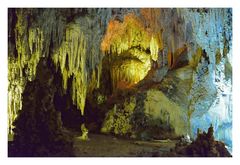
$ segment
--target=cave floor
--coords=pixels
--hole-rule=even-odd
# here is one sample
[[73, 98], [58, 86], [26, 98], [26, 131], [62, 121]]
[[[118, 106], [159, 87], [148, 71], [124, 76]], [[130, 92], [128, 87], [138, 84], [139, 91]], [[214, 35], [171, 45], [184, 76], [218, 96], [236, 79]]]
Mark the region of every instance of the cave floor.
[[74, 139], [74, 152], [75, 156], [80, 157], [142, 157], [140, 156], [149, 157], [160, 157], [165, 155], [169, 152], [171, 148], [174, 148], [177, 141], [175, 140], [166, 140], [144, 141], [140, 141], [120, 138], [109, 135], [99, 134], [89, 134], [89, 139], [88, 141], [84, 141], [80, 139], [80, 136], [76, 136]]

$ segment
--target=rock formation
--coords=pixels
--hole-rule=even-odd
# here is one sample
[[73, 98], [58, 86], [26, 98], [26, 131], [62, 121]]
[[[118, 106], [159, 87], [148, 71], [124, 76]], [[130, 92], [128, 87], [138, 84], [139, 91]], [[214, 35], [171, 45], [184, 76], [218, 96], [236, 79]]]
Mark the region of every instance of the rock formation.
[[175, 151], [174, 151], [167, 156], [185, 156], [204, 157], [230, 157], [231, 155], [222, 142], [218, 141], [217, 142], [214, 138], [213, 132], [214, 133], [212, 125], [208, 128], [208, 132], [206, 134], [205, 130], [203, 133], [199, 132], [198, 133], [196, 140], [194, 141], [190, 144], [182, 144], [178, 143], [176, 146]]
[[55, 109], [53, 102], [54, 96], [56, 89], [54, 85], [54, 76], [46, 60], [42, 59], [41, 58], [37, 66], [36, 79], [31, 82], [27, 82], [26, 87], [23, 93], [23, 106], [18, 116], [14, 122], [15, 127], [14, 130], [14, 141], [10, 145], [9, 152], [9, 156], [73, 156], [72, 147], [72, 142], [71, 135], [64, 131], [61, 118], [61, 113]]
[[[32, 89], [27, 100], [24, 99], [26, 92], [30, 90], [29, 84], [34, 84], [46, 77], [39, 78], [37, 74], [39, 62], [44, 59], [50, 63], [54, 72], [54, 79], [61, 77], [57, 83], [57, 87], [54, 98], [50, 98], [56, 103], [49, 108], [69, 114], [76, 117], [73, 123], [78, 122], [79, 130], [81, 124], [86, 123], [86, 127], [97, 132], [111, 133], [123, 136], [145, 139], [155, 139], [176, 138], [180, 136], [189, 134], [193, 139], [197, 137], [197, 129], [207, 130], [210, 124], [213, 124], [214, 135], [216, 139], [222, 141], [231, 149], [232, 108], [232, 9], [226, 9], [146, 9], [126, 9], [84, 9], [22, 9], [9, 9], [8, 52], [8, 78], [9, 82], [8, 93], [8, 112], [9, 134], [14, 134], [14, 122], [23, 112], [31, 97], [35, 97], [34, 91], [38, 89], [37, 85], [32, 85]], [[57, 105], [61, 100], [65, 100], [63, 109]], [[21, 126], [17, 125], [16, 130], [20, 130]], [[54, 86], [45, 90], [53, 90]], [[45, 103], [40, 106], [44, 109]], [[75, 115], [78, 109], [79, 114]], [[70, 120], [62, 120], [66, 122]]]

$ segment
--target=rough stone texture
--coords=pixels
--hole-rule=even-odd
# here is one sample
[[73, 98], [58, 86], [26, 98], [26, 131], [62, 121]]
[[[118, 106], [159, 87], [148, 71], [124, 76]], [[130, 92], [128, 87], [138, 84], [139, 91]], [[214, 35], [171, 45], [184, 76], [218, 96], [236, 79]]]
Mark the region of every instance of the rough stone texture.
[[53, 82], [54, 77], [49, 65], [47, 65], [47, 60], [41, 59], [37, 67], [36, 79], [34, 81], [26, 83], [26, 88], [23, 94], [23, 108], [20, 112], [14, 123], [15, 126], [14, 131], [14, 139], [12, 143], [10, 143], [9, 150], [9, 156], [23, 156], [27, 157], [31, 156], [73, 156], [72, 147], [72, 140], [71, 136], [64, 131], [61, 118], [61, 113], [55, 109], [53, 102], [54, 96], [56, 89]]
[[156, 89], [151, 89], [143, 93], [139, 93], [129, 98], [125, 99], [124, 103], [115, 104], [113, 109], [109, 111], [105, 118], [105, 122], [103, 123], [102, 132], [110, 132], [121, 135], [128, 135], [132, 137], [152, 139], [156, 139], [175, 138], [185, 134], [187, 134], [188, 124], [188, 120], [186, 111], [181, 107], [170, 100], [160, 91]]
[[[157, 117], [167, 125], [168, 118], [177, 134], [189, 133], [193, 139], [197, 134], [197, 127], [206, 130], [212, 122], [216, 139], [222, 140], [231, 148], [232, 108], [231, 86], [232, 80], [231, 68], [232, 62], [232, 9], [210, 9], [9, 9], [9, 47], [8, 66], [9, 72], [8, 76], [9, 82], [8, 97], [9, 133], [13, 133], [13, 122], [16, 118], [19, 110], [23, 108], [23, 99], [22, 95], [28, 82], [34, 81], [36, 77], [37, 65], [43, 56], [54, 62], [54, 67], [63, 76], [62, 85], [66, 93], [70, 92], [71, 99], [78, 109], [84, 114], [86, 99], [92, 97], [92, 93], [99, 87], [100, 93], [109, 101], [118, 91], [131, 90], [137, 90], [145, 92], [145, 96], [141, 97], [134, 92], [125, 98], [116, 97], [118, 101], [115, 106], [115, 114], [133, 113], [124, 107], [127, 99], [132, 98], [136, 101], [135, 111], [140, 104], [145, 113], [155, 114], [151, 118]], [[113, 107], [106, 105], [104, 110], [111, 112]], [[160, 115], [161, 110], [170, 115]], [[176, 113], [182, 120], [176, 120]]]
[[206, 134], [205, 130], [203, 133], [199, 132], [198, 131], [197, 137], [191, 144], [183, 143], [181, 142], [177, 143], [175, 149], [171, 152], [166, 155], [171, 156], [183, 156], [202, 157], [231, 157], [231, 155], [227, 149], [226, 148], [224, 143], [219, 141], [215, 141], [213, 133], [214, 133], [212, 125], [208, 128], [208, 132]]

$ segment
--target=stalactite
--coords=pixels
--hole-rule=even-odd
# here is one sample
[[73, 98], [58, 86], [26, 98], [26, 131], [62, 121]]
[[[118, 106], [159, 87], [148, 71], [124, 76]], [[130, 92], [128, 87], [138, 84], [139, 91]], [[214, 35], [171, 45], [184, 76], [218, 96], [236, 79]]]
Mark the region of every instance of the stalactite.
[[[59, 66], [63, 77], [63, 85], [64, 89], [67, 89], [68, 77], [73, 76], [72, 87], [73, 85], [72, 98], [74, 102], [82, 112], [84, 111], [85, 99], [88, 91], [91, 92], [94, 88], [99, 87], [99, 83], [101, 71], [101, 60], [104, 56], [99, 48], [100, 41], [104, 32], [105, 25], [104, 21], [108, 21], [108, 10], [89, 10], [89, 15], [93, 14], [97, 11], [99, 15], [92, 17], [80, 17], [80, 19], [67, 25], [66, 17], [62, 14], [66, 14], [67, 10], [63, 9], [16, 9], [16, 24], [11, 26], [14, 31], [14, 40], [17, 52], [13, 54], [15, 46], [10, 46], [8, 61], [8, 75], [9, 83], [8, 92], [9, 133], [12, 134], [12, 124], [17, 116], [17, 112], [21, 110], [22, 100], [22, 95], [27, 81], [31, 81], [35, 79], [36, 69], [38, 63], [41, 57], [46, 57], [51, 56], [56, 68]], [[99, 19], [102, 22], [101, 27], [98, 23]], [[81, 14], [81, 10], [77, 10], [76, 15], [79, 11]], [[90, 83], [91, 87], [87, 88]]]
[[153, 36], [150, 42], [150, 46], [151, 56], [154, 61], [157, 61], [158, 58], [159, 46], [155, 38]]
[[[231, 134], [228, 133], [232, 129], [231, 126], [232, 110], [226, 106], [231, 105], [231, 99], [227, 102], [224, 101], [225, 98], [231, 98], [231, 81], [225, 81], [224, 64], [229, 57], [231, 60], [231, 51], [228, 49], [228, 58], [223, 57], [225, 45], [231, 45], [231, 39], [232, 35], [231, 28], [231, 9], [217, 10], [219, 9], [208, 9], [203, 12], [201, 11], [182, 10], [181, 12], [185, 21], [191, 23], [192, 28], [192, 40], [198, 44], [192, 45], [190, 52], [190, 64], [195, 70], [193, 77], [192, 88], [189, 93], [190, 106], [189, 109], [191, 112], [190, 120], [191, 124], [191, 131], [196, 137], [196, 132], [197, 128], [207, 129], [210, 123], [213, 123], [215, 137], [224, 141], [227, 145], [231, 147]], [[204, 95], [200, 95], [204, 90], [206, 91]], [[218, 136], [222, 131], [224, 135]], [[206, 53], [204, 58], [203, 51]], [[223, 131], [222, 127], [226, 126]], [[227, 44], [223, 43], [227, 40]], [[206, 55], [208, 59], [206, 60]]]
[[[62, 76], [63, 74], [63, 86], [66, 91], [67, 89], [67, 84], [68, 80], [71, 76], [75, 76], [72, 83], [73, 89], [73, 101], [77, 103], [78, 108], [80, 108], [82, 113], [83, 113], [84, 109], [84, 105], [86, 96], [87, 85], [86, 64], [85, 66], [86, 58], [86, 42], [84, 36], [85, 35], [81, 32], [80, 25], [76, 24], [76, 25], [72, 24], [67, 27], [66, 32], [66, 41], [64, 41], [59, 49], [53, 56], [53, 60], [56, 66], [60, 65]], [[76, 65], [73, 63], [76, 62]]]
[[[89, 33], [88, 35], [89, 31], [86, 26], [85, 28], [83, 23], [84, 19], [79, 19], [67, 26], [66, 31], [66, 37], [65, 35], [66, 40], [62, 43], [59, 49], [53, 56], [53, 60], [57, 69], [60, 65], [61, 72], [63, 76], [63, 86], [65, 90], [67, 90], [68, 84], [68, 80], [72, 75], [74, 78], [72, 84], [72, 97], [73, 101], [81, 111], [82, 114], [84, 114], [85, 100], [86, 100], [87, 92], [90, 91], [99, 86], [100, 75], [101, 71], [101, 63], [96, 59], [100, 60], [102, 55], [99, 49], [96, 48], [97, 44], [93, 46], [94, 39]], [[93, 31], [97, 30], [97, 26], [96, 28], [92, 29]], [[98, 74], [95, 74], [97, 70]]]
[[140, 46], [141, 49], [145, 50], [150, 49], [150, 52], [153, 58], [151, 59], [155, 60], [158, 53], [159, 49], [162, 49], [161, 37], [162, 36], [158, 34], [161, 33], [161, 30], [157, 33], [152, 32], [145, 28], [144, 24], [136, 15], [132, 14], [129, 14], [124, 17], [123, 23], [118, 22], [120, 21], [114, 20], [110, 20], [110, 21], [108, 25], [106, 33], [101, 44], [101, 47], [102, 51], [106, 52], [111, 54], [112, 53], [120, 54], [134, 47], [136, 47]]
[[9, 86], [8, 91], [9, 91], [8, 95], [8, 99], [9, 127], [10, 125], [8, 132], [12, 133], [13, 126], [11, 125], [17, 116], [18, 110], [22, 109], [22, 94], [25, 87], [27, 81], [30, 81], [34, 79], [36, 72], [36, 67], [40, 59], [43, 48], [43, 35], [42, 31], [38, 28], [32, 29], [33, 28], [27, 29], [27, 18], [25, 13], [21, 10], [16, 13], [17, 15], [17, 19], [15, 31], [15, 38], [17, 54], [18, 54], [17, 58], [13, 58], [15, 55], [9, 55], [8, 60], [8, 67], [9, 73], [8, 71]]
[[104, 37], [102, 41], [101, 46], [102, 51], [109, 55], [109, 57], [113, 64], [115, 60], [121, 62], [117, 64], [115, 63], [111, 71], [112, 84], [114, 89], [117, 87], [119, 82], [123, 85], [123, 82], [125, 82], [125, 86], [130, 86], [137, 83], [145, 77], [151, 68], [151, 60], [157, 61], [159, 52], [163, 48], [162, 37], [162, 30], [155, 31], [151, 31], [150, 28], [146, 28], [143, 20], [142, 20], [134, 14], [130, 13], [124, 17], [124, 19], [122, 23], [117, 20], [110, 20]]
[[146, 72], [144, 66], [141, 61], [131, 60], [126, 60], [128, 61], [124, 61], [124, 63], [121, 63], [121, 61], [117, 63], [114, 63], [111, 69], [111, 75], [112, 79], [113, 89], [120, 88], [126, 88], [130, 87], [138, 82], [144, 78], [147, 73]]
[[[125, 86], [130, 86], [142, 80], [151, 68], [151, 63], [158, 62], [162, 62], [167, 53], [165, 52], [173, 52], [169, 55], [171, 63], [170, 67], [174, 66], [177, 60], [176, 56], [180, 55], [185, 49], [181, 49], [184, 44], [188, 45], [187, 52], [189, 64], [193, 69], [193, 74], [191, 88], [189, 92], [189, 121], [203, 118], [196, 118], [202, 116], [208, 118], [219, 112], [216, 107], [211, 106], [213, 100], [217, 96], [222, 104], [223, 98], [231, 100], [231, 75], [223, 75], [231, 69], [232, 60], [231, 53], [231, 13], [230, 9], [210, 9], [197, 11], [196, 9], [85, 9], [87, 10], [77, 9], [70, 12], [65, 9], [61, 10], [53, 9], [16, 9], [16, 22], [11, 26], [14, 33], [14, 44], [9, 52], [8, 64], [9, 74], [8, 72], [9, 85], [8, 92], [9, 132], [12, 132], [12, 124], [22, 106], [22, 94], [24, 90], [26, 82], [31, 81], [35, 78], [36, 68], [40, 58], [51, 56], [56, 68], [59, 68], [63, 78], [63, 87], [66, 91], [70, 85], [72, 100], [84, 114], [85, 100], [88, 94], [94, 89], [99, 87], [102, 65], [102, 59], [104, 54], [108, 55], [111, 67], [110, 71], [114, 88]], [[221, 124], [230, 123], [231, 115], [231, 106], [229, 106], [228, 113], [222, 110], [219, 118], [225, 117], [223, 123], [222, 120], [213, 117], [215, 122], [214, 129]], [[205, 122], [199, 122], [195, 121], [196, 126], [203, 127]], [[159, 61], [159, 53], [162, 57], [162, 61]], [[194, 132], [195, 128], [191, 128], [190, 132]], [[16, 55], [13, 51], [16, 46]], [[70, 13], [75, 13], [73, 17]], [[218, 58], [214, 57], [217, 53]], [[207, 60], [203, 58], [210, 58]]]

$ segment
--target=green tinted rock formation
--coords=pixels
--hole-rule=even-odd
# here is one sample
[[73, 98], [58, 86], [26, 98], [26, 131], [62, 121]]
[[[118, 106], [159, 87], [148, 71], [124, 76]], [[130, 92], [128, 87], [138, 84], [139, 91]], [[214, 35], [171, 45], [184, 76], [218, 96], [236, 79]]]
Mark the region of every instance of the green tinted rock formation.
[[[149, 134], [140, 129], [139, 125], [146, 126], [164, 131], [156, 133], [163, 137], [163, 132], [171, 132], [178, 135], [187, 133], [196, 138], [197, 127], [206, 130], [212, 122], [215, 137], [226, 142], [231, 146], [232, 109], [231, 103], [232, 51], [232, 9], [146, 9], [51, 9], [47, 9], [9, 9], [9, 35], [8, 78], [9, 82], [8, 93], [9, 133], [13, 133], [13, 122], [22, 108], [23, 100], [22, 95], [25, 89], [26, 84], [35, 80], [37, 71], [36, 67], [42, 57], [54, 62], [54, 67], [63, 77], [62, 84], [64, 93], [69, 92], [70, 98], [83, 115], [86, 108], [86, 99], [91, 100], [94, 91], [99, 88], [100, 93], [104, 98], [104, 104], [108, 104], [118, 92], [132, 90], [138, 91], [117, 100], [110, 106], [106, 105], [104, 110], [107, 114], [104, 123], [105, 132], [112, 132], [118, 134], [126, 134], [132, 130], [136, 130], [140, 135]], [[107, 122], [111, 115], [114, 121]], [[117, 123], [114, 127], [110, 123]], [[181, 120], [176, 119], [178, 115]]]

